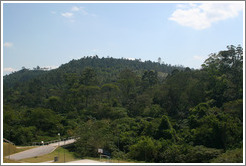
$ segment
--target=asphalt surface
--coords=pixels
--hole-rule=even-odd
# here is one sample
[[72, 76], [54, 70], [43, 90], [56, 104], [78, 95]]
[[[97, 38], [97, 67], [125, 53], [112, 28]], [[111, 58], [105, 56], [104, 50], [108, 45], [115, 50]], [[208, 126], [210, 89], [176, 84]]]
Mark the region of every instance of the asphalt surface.
[[71, 139], [71, 140], [62, 141], [54, 143], [52, 143], [48, 145], [40, 146], [36, 148], [33, 148], [28, 150], [13, 154], [9, 156], [4, 157], [12, 160], [18, 160], [40, 156], [53, 152], [58, 146], [63, 146], [69, 144], [70, 144], [76, 141], [75, 139]]
[[19, 160], [23, 159], [28, 158], [39, 156], [40, 156], [50, 153], [56, 149], [56, 147], [54, 146], [44, 145], [46, 146], [42, 146], [35, 148], [33, 148], [28, 150], [13, 154], [9, 156], [4, 157], [7, 158], [11, 160]]
[[65, 145], [74, 143], [76, 140], [74, 139], [69, 139], [71, 140], [62, 141], [54, 143], [49, 144], [49, 146], [64, 146]]
[[[84, 159], [80, 159], [82, 160], [78, 160], [66, 162], [67, 163], [104, 163], [106, 162], [95, 161], [97, 160]], [[49, 161], [43, 162], [41, 163], [52, 163], [55, 161], [53, 160]]]

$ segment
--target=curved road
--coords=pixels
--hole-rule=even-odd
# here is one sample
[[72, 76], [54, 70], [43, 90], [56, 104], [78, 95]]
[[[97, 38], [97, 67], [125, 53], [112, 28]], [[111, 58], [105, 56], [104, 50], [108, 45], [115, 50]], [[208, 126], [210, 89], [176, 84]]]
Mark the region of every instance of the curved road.
[[23, 159], [28, 158], [39, 156], [40, 156], [53, 152], [58, 146], [62, 146], [73, 143], [77, 140], [74, 139], [69, 139], [71, 140], [62, 141], [54, 143], [52, 143], [48, 145], [40, 146], [36, 148], [33, 148], [28, 150], [13, 154], [9, 156], [6, 156], [4, 157], [12, 160], [19, 160]]

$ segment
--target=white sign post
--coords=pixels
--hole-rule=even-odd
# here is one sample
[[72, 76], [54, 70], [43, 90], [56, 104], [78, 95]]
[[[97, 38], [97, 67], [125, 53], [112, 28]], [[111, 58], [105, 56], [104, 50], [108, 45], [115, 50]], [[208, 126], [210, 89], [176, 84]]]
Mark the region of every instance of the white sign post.
[[103, 154], [103, 149], [98, 149], [98, 153], [100, 154], [100, 161], [101, 159], [101, 154]]
[[102, 153], [101, 154], [103, 153], [103, 149], [98, 149], [98, 153]]

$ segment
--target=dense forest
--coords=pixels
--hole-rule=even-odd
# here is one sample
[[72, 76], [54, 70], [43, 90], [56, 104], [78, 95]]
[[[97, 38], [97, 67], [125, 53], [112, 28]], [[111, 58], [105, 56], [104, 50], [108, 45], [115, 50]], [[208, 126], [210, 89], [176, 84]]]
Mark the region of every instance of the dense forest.
[[107, 58], [98, 58], [98, 56], [86, 57], [77, 60], [73, 60], [53, 70], [46, 71], [38, 67], [32, 70], [24, 68], [17, 72], [4, 76], [3, 81], [3, 136], [18, 145], [28, 145], [36, 141], [47, 141], [58, 138], [57, 133], [61, 133], [61, 137], [76, 136], [80, 137], [73, 148], [78, 157], [96, 157], [98, 148], [104, 149], [112, 158], [125, 159], [148, 162], [175, 163], [184, 162], [188, 163], [213, 162], [243, 162], [243, 49], [240, 45], [236, 46], [231, 45], [225, 50], [210, 54], [198, 70], [148, 61]]

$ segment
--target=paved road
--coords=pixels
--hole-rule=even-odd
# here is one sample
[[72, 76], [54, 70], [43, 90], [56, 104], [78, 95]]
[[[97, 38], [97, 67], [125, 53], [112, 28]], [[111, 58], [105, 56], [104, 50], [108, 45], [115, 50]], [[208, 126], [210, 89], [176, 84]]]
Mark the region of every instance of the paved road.
[[[100, 162], [95, 160], [85, 159], [80, 159], [82, 160], [78, 160], [66, 162], [67, 163], [107, 163], [105, 162]], [[53, 160], [49, 161], [43, 162], [41, 163], [52, 163], [55, 161]]]
[[74, 143], [76, 140], [77, 139], [69, 139], [71, 140], [62, 141], [54, 143], [49, 144], [49, 146], [62, 146]]
[[54, 146], [44, 145], [46, 146], [42, 146], [35, 148], [31, 149], [17, 153], [4, 157], [12, 160], [19, 160], [23, 159], [28, 158], [39, 156], [40, 156], [50, 153], [56, 149], [56, 147]]
[[54, 143], [52, 143], [48, 145], [40, 146], [36, 148], [33, 148], [28, 150], [13, 154], [9, 156], [4, 157], [7, 158], [8, 158], [12, 160], [19, 160], [23, 159], [28, 158], [39, 156], [40, 156], [53, 152], [58, 146], [62, 146], [73, 143], [77, 140], [74, 139], [69, 139], [71, 140], [62, 141]]

